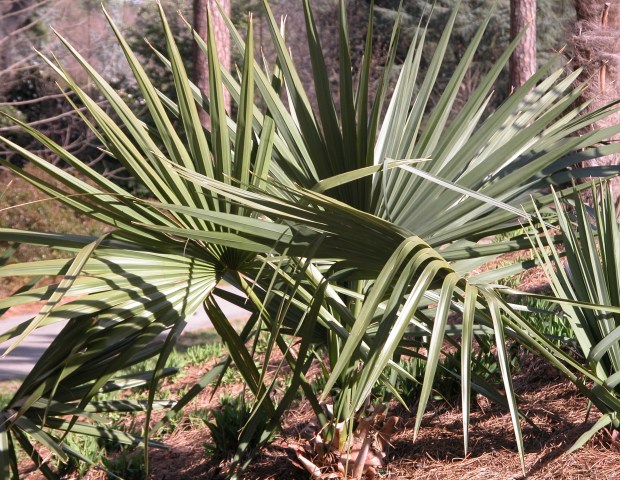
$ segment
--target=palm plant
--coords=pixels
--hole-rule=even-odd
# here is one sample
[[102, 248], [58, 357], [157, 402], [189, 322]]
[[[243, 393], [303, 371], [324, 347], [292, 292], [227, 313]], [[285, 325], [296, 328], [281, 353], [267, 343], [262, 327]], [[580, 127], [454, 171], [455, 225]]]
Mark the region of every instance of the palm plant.
[[[58, 187], [1, 159], [1, 164], [75, 210], [114, 227], [114, 231], [101, 238], [0, 229], [0, 240], [45, 245], [71, 252], [73, 259], [0, 266], [0, 275], [63, 276], [51, 287], [26, 289], [0, 301], [0, 309], [46, 299], [40, 314], [0, 338], [19, 340], [39, 326], [69, 319], [68, 324], [0, 417], [0, 460], [2, 479], [18, 473], [14, 445], [18, 441], [50, 477], [54, 473], [40, 461], [33, 438], [64, 459], [63, 431], [81, 429], [85, 434], [119, 436], [85, 421], [96, 392], [147, 379], [151, 387], [147, 404], [130, 406], [148, 411], [144, 439], [149, 437], [149, 417], [168, 354], [184, 325], [184, 318], [203, 304], [231, 356], [213, 369], [171, 411], [171, 416], [234, 362], [254, 399], [252, 414], [242, 432], [233, 467], [237, 467], [265, 412], [271, 417], [258, 443], [266, 441], [301, 387], [326, 429], [325, 443], [344, 451], [354, 441], [355, 419], [367, 417], [371, 389], [378, 381], [391, 388], [390, 374], [407, 375], [397, 357], [412, 354], [412, 346], [425, 346], [427, 365], [417, 411], [415, 434], [419, 431], [438, 363], [446, 348], [460, 343], [465, 449], [469, 417], [469, 391], [472, 387], [509, 407], [521, 458], [523, 445], [504, 338], [510, 335], [557, 366], [591, 396], [582, 379], [592, 380], [607, 403], [618, 412], [620, 403], [594, 373], [578, 364], [527, 323], [490, 284], [463, 277], [475, 267], [502, 253], [528, 247], [526, 236], [491, 245], [477, 245], [479, 238], [515, 229], [521, 219], [552, 199], [540, 187], [578, 177], [616, 173], [612, 166], [567, 172], [566, 167], [620, 148], [599, 143], [619, 130], [620, 126], [573, 136], [613, 110], [612, 105], [581, 116], [584, 108], [572, 106], [585, 85], [572, 86], [577, 76], [542, 70], [488, 117], [483, 116], [495, 80], [515, 45], [514, 41], [459, 112], [453, 112], [456, 93], [485, 30], [483, 24], [434, 108], [428, 106], [457, 11], [455, 7], [425, 77], [416, 78], [426, 30], [421, 22], [389, 103], [387, 99], [399, 28], [396, 22], [387, 61], [373, 100], [369, 94], [372, 42], [372, 14], [357, 82], [353, 76], [344, 2], [340, 1], [340, 104], [333, 102], [319, 40], [308, 0], [304, 8], [318, 106], [314, 112], [286, 46], [284, 32], [265, 1], [264, 6], [277, 58], [275, 64], [256, 61], [250, 19], [245, 38], [228, 22], [233, 42], [243, 53], [244, 62], [239, 80], [218, 65], [214, 38], [196, 40], [209, 58], [210, 97], [192, 86], [160, 7], [168, 52], [157, 52], [174, 79], [177, 102], [164, 96], [147, 76], [117, 27], [110, 21], [149, 110], [150, 123], [140, 120], [106, 81], [60, 36], [114, 110], [115, 117], [106, 114], [52, 57], [45, 60], [89, 112], [83, 117], [109, 154], [124, 165], [150, 192], [150, 200], [136, 198], [18, 119], [12, 120], [89, 181], [74, 177], [7, 139], [0, 140], [35, 166], [58, 180]], [[474, 334], [495, 339], [505, 392], [501, 394], [469, 373]], [[234, 330], [214, 299], [215, 293], [247, 307], [253, 314], [241, 333]], [[330, 362], [325, 390], [317, 400], [306, 375], [316, 352], [327, 352]], [[291, 386], [274, 402], [275, 379], [266, 366], [277, 350], [293, 371]], [[133, 379], [117, 379], [118, 371], [149, 356], [159, 356], [155, 370]], [[265, 357], [257, 366], [251, 342], [264, 330], [269, 334]], [[239, 108], [232, 118], [223, 106], [224, 87]], [[223, 279], [244, 291], [244, 298], [217, 288]], [[197, 119], [199, 107], [210, 113], [211, 125], [205, 130]], [[463, 316], [461, 325], [448, 325], [450, 311]], [[74, 419], [60, 424], [54, 416], [68, 414]], [[181, 120], [181, 133], [172, 128], [172, 117]], [[360, 460], [354, 467], [358, 477], [366, 466]], [[77, 297], [61, 305], [63, 296]]]
[[[547, 228], [536, 238], [539, 257], [546, 267], [546, 272], [555, 295], [559, 298], [571, 300], [560, 304], [568, 320], [587, 363], [613, 394], [619, 396], [618, 387], [620, 380], [620, 345], [617, 340], [620, 333], [620, 307], [618, 269], [620, 258], [620, 232], [611, 184], [605, 182], [598, 186], [592, 185], [594, 211], [586, 205], [578, 192], [566, 199], [555, 198], [555, 204], [563, 249], [562, 253], [551, 243], [548, 249], [542, 248], [543, 240], [551, 235]], [[620, 427], [620, 420], [617, 409], [603, 402], [596, 405], [603, 414], [591, 429], [576, 442], [573, 449], [582, 445], [601, 429], [608, 426], [616, 430]]]

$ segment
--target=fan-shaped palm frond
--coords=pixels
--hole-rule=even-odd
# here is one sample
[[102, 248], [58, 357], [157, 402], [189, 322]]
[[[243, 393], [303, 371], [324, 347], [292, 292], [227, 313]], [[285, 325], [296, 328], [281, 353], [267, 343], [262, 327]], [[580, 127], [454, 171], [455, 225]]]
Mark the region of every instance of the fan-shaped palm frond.
[[[14, 118], [17, 124], [80, 174], [74, 177], [9, 140], [0, 141], [58, 182], [53, 184], [0, 158], [0, 164], [75, 210], [114, 228], [102, 239], [0, 229], [0, 240], [47, 245], [70, 252], [74, 259], [1, 266], [0, 275], [63, 276], [57, 286], [27, 289], [0, 301], [1, 308], [45, 299], [45, 307], [29, 322], [3, 335], [0, 340], [16, 339], [45, 323], [69, 320], [0, 418], [0, 461], [16, 472], [14, 448], [17, 441], [38, 461], [33, 439], [65, 459], [61, 438], [67, 430], [114, 437], [120, 435], [82, 420], [89, 412], [121, 407], [90, 402], [97, 392], [133, 384], [116, 373], [148, 356], [159, 355], [156, 370], [138, 378], [151, 386], [147, 412], [155, 405], [155, 382], [165, 374], [165, 360], [188, 315], [203, 303], [231, 356], [216, 367], [172, 410], [179, 408], [234, 361], [255, 399], [252, 417], [240, 435], [250, 439], [265, 412], [273, 419], [266, 428], [273, 430], [301, 387], [324, 424], [346, 422], [348, 432], [376, 382], [383, 382], [398, 396], [386, 375], [386, 369], [408, 375], [393, 359], [409, 353], [411, 342], [425, 346], [427, 367], [417, 417], [416, 434], [425, 410], [440, 357], [450, 346], [461, 342], [464, 423], [466, 449], [470, 386], [509, 407], [522, 459], [523, 451], [518, 412], [507, 359], [505, 337], [512, 337], [557, 366], [589, 395], [581, 379], [593, 380], [605, 402], [618, 410], [618, 401], [594, 374], [582, 367], [529, 325], [490, 285], [465, 279], [463, 275], [486, 259], [527, 246], [521, 237], [492, 247], [475, 243], [483, 237], [513, 229], [536, 208], [521, 205], [531, 194], [539, 205], [549, 201], [540, 188], [583, 175], [609, 175], [618, 169], [565, 170], [584, 159], [620, 150], [620, 145], [597, 145], [620, 127], [573, 136], [613, 110], [611, 105], [583, 116], [572, 104], [584, 86], [572, 87], [576, 77], [541, 71], [485, 119], [484, 112], [494, 82], [515, 44], [501, 57], [460, 111], [453, 112], [455, 94], [482, 37], [483, 24], [434, 108], [429, 103], [457, 10], [448, 23], [426, 77], [417, 78], [426, 27], [420, 26], [384, 114], [399, 27], [396, 23], [384, 71], [372, 101], [369, 89], [372, 17], [367, 36], [365, 57], [353, 81], [344, 2], [340, 2], [340, 102], [333, 101], [319, 39], [308, 0], [303, 3], [318, 107], [314, 110], [287, 48], [284, 34], [265, 1], [270, 36], [276, 51], [276, 67], [255, 62], [251, 20], [244, 38], [226, 18], [234, 45], [245, 55], [240, 81], [219, 66], [214, 39], [195, 39], [209, 57], [210, 97], [191, 84], [160, 7], [168, 52], [157, 54], [170, 69], [177, 95], [176, 102], [164, 96], [149, 79], [117, 27], [109, 21], [148, 108], [148, 123], [133, 113], [125, 101], [67, 41], [60, 37], [114, 112], [106, 113], [53, 57], [45, 60], [89, 112], [83, 118], [106, 150], [149, 191], [149, 200], [139, 199], [96, 172], [57, 144]], [[493, 336], [497, 349], [505, 394], [501, 394], [469, 373], [474, 335]], [[254, 312], [241, 334], [234, 330], [212, 297], [223, 278], [241, 289], [246, 295], [223, 294]], [[273, 402], [274, 381], [266, 373], [270, 354], [278, 349], [293, 372], [293, 382], [277, 404]], [[315, 399], [306, 375], [314, 354], [323, 348], [331, 361], [326, 391]], [[267, 358], [257, 365], [249, 343], [265, 330], [269, 335]], [[223, 90], [227, 89], [238, 108], [234, 117], [225, 112]], [[210, 113], [211, 125], [205, 130], [197, 119], [199, 107]], [[325, 417], [321, 402], [332, 396], [333, 419]], [[447, 321], [451, 312], [461, 315], [463, 323], [453, 326]], [[45, 475], [53, 475], [47, 464], [40, 464]], [[163, 344], [156, 339], [161, 332], [168, 332]], [[183, 129], [176, 131], [172, 119], [178, 119]], [[240, 448], [234, 465], [243, 460]]]
[[[560, 303], [587, 363], [609, 392], [618, 398], [618, 385], [620, 381], [620, 345], [618, 341], [620, 333], [620, 300], [618, 296], [618, 282], [617, 269], [620, 258], [620, 238], [613, 192], [609, 183], [603, 183], [598, 186], [592, 184], [592, 191], [594, 210], [587, 206], [577, 191], [569, 198], [562, 199], [556, 196], [555, 200], [563, 252], [552, 244], [547, 248], [542, 247], [542, 239], [550, 237], [550, 232], [546, 229], [536, 238], [539, 258], [544, 265], [552, 288], [556, 297], [571, 301]], [[578, 439], [572, 449], [579, 448], [603, 427], [610, 425], [617, 430], [620, 426], [617, 408], [603, 401], [594, 402], [603, 415], [592, 428]]]

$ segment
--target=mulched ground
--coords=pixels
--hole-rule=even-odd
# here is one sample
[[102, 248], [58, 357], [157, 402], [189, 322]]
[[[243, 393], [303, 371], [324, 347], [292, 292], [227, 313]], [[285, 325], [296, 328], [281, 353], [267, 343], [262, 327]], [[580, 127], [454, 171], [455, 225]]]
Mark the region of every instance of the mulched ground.
[[[431, 479], [445, 480], [532, 479], [620, 479], [620, 442], [614, 442], [607, 431], [601, 432], [583, 448], [572, 454], [565, 453], [576, 440], [595, 423], [599, 414], [594, 408], [587, 422], [587, 402], [570, 382], [563, 379], [556, 370], [527, 354], [522, 354], [521, 370], [514, 378], [514, 385], [519, 397], [519, 406], [538, 428], [522, 422], [525, 450], [526, 478], [522, 474], [509, 414], [479, 395], [472, 404], [469, 454], [464, 458], [461, 414], [458, 397], [452, 404], [435, 401], [430, 404], [425, 415], [420, 435], [413, 441], [414, 416], [400, 405], [394, 405], [392, 413], [400, 417], [398, 434], [393, 439], [389, 465], [376, 478], [388, 480]], [[215, 462], [206, 455], [204, 444], [210, 441], [208, 429], [181, 422], [179, 427], [165, 437], [166, 450], [151, 450], [151, 468], [149, 478], [153, 480], [217, 480], [225, 478], [228, 468], [227, 462]], [[282, 431], [270, 446], [255, 458], [243, 478], [249, 480], [308, 479], [309, 475], [296, 462], [292, 449], [306, 441], [308, 426], [313, 420], [313, 414], [306, 402], [301, 402], [286, 415]], [[188, 410], [205, 410], [217, 407], [219, 394], [241, 395], [243, 390], [240, 384], [225, 385], [213, 398], [211, 389], [207, 389], [194, 401]], [[167, 383], [161, 388], [176, 392], [191, 386], [205, 373], [208, 366], [187, 368], [182, 377]], [[527, 282], [534, 292], [544, 285], [544, 275], [537, 269], [528, 274]], [[92, 470], [82, 477], [86, 480], [101, 480], [107, 477], [103, 472]], [[25, 479], [41, 479], [39, 474], [33, 472], [24, 474]]]
[[[389, 480], [422, 479], [460, 480], [521, 479], [522, 475], [509, 415], [480, 396], [473, 401], [470, 437], [470, 453], [463, 459], [462, 421], [457, 398], [454, 405], [436, 401], [429, 405], [418, 440], [414, 442], [412, 436], [414, 418], [401, 406], [394, 406], [393, 413], [401, 417], [398, 435], [393, 439], [389, 465], [377, 478]], [[526, 357], [520, 373], [515, 378], [515, 388], [519, 394], [519, 405], [539, 429], [522, 422], [525, 443], [527, 479], [620, 479], [620, 445], [606, 432], [601, 432], [585, 447], [570, 455], [565, 454], [575, 440], [591, 426], [599, 415], [594, 411], [589, 421], [585, 423], [587, 403], [570, 383], [540, 361]], [[228, 471], [228, 463], [211, 461], [205, 453], [204, 443], [210, 441], [208, 429], [191, 427], [177, 429], [166, 437], [167, 450], [151, 450], [151, 480], [199, 479], [223, 479]], [[286, 416], [283, 430], [271, 445], [256, 458], [243, 478], [248, 480], [305, 479], [310, 476], [296, 464], [292, 450], [295, 445], [303, 444], [308, 423], [312, 422], [312, 412], [304, 401]], [[174, 390], [191, 384], [203, 374], [205, 367], [191, 367], [180, 381], [164, 386]], [[206, 390], [194, 403], [190, 409], [206, 409], [216, 407], [218, 395], [211, 399], [211, 390]], [[102, 472], [92, 471], [82, 478], [89, 480], [100, 480], [106, 477]], [[224, 386], [225, 393], [241, 394], [240, 384]], [[38, 478], [33, 474], [24, 478]]]

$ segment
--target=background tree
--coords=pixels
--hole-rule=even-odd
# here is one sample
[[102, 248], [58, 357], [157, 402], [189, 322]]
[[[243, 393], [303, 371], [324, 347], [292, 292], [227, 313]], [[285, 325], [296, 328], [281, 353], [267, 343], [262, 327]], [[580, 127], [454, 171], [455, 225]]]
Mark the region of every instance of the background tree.
[[[119, 49], [99, 47], [112, 41], [96, 0], [49, 0], [38, 2], [31, 0], [9, 0], [1, 3], [2, 11], [18, 11], [0, 24], [11, 23], [11, 48], [1, 51], [14, 63], [30, 56], [32, 62], [9, 76], [3, 75], [4, 84], [0, 89], [0, 102], [11, 103], [28, 122], [40, 122], [47, 133], [58, 132], [56, 138], [63, 144], [73, 144], [72, 148], [95, 147], [97, 139], [91, 138], [84, 144], [81, 131], [71, 115], [43, 126], [47, 118], [64, 115], [68, 107], [59, 94], [56, 86], [40, 69], [31, 45], [61, 53], [47, 27], [50, 23], [80, 47], [80, 52], [101, 72], [124, 92], [130, 102], [135, 98], [135, 86], [128, 79], [125, 62], [118, 57]], [[445, 83], [485, 15], [491, 8], [495, 10], [481, 48], [461, 86], [455, 108], [466, 101], [480, 76], [493, 62], [509, 41], [509, 0], [463, 0], [446, 56], [443, 72], [438, 78], [438, 89]], [[128, 35], [132, 47], [146, 61], [146, 69], [164, 93], [174, 98], [167, 69], [157, 58], [143, 38], [147, 36], [157, 50], [164, 49], [160, 24], [152, 2], [130, 2], [126, 0], [106, 0], [103, 5]], [[189, 71], [196, 70], [196, 81], [204, 91], [208, 88], [207, 71], [203, 58], [200, 68], [193, 69], [194, 56], [189, 31], [177, 11], [200, 30], [206, 29], [206, 14], [198, 14], [213, 0], [161, 0]], [[286, 16], [286, 33], [294, 60], [311, 102], [316, 105], [310, 62], [305, 39], [305, 20], [297, 2], [279, 2], [273, 5], [275, 18]], [[567, 33], [560, 27], [571, 14], [572, 1], [538, 0], [538, 7], [546, 13], [537, 18], [538, 56], [540, 62], [546, 62], [550, 52], [562, 48]], [[314, 16], [326, 56], [328, 75], [336, 101], [338, 97], [338, 33], [335, 20], [338, 15], [337, 0], [312, 0]], [[257, 57], [263, 54], [269, 59], [275, 58], [267, 38], [269, 34], [257, 0], [248, 1], [228, 0], [222, 4], [230, 10], [233, 21], [244, 34], [243, 20], [249, 8], [254, 16]], [[376, 0], [373, 64], [380, 65], [388, 48], [391, 31], [399, 1], [394, 0]], [[350, 29], [352, 64], [357, 66], [363, 53], [363, 41], [368, 23], [368, 0], [348, 0], [347, 7]], [[401, 63], [414, 33], [420, 13], [432, 10], [431, 1], [405, 2], [403, 14], [403, 35], [396, 62]], [[448, 0], [437, 0], [427, 35], [428, 49], [424, 52], [421, 65], [422, 71], [426, 69], [453, 3]], [[220, 59], [229, 69], [231, 64], [242, 67], [242, 58], [226, 46], [229, 40], [225, 29], [219, 20], [219, 11], [214, 7], [214, 31], [223, 54]], [[489, 111], [502, 101], [509, 89], [508, 75], [506, 71], [500, 78]], [[66, 63], [76, 78], [86, 87], [88, 82], [67, 58]], [[6, 78], [16, 78], [18, 89], [3, 95], [9, 83]], [[371, 79], [371, 95], [381, 73], [381, 69], [375, 69]], [[112, 172], [116, 168], [110, 158], [103, 158], [104, 170]], [[16, 106], [15, 100], [33, 102]], [[136, 101], [133, 106], [138, 110], [145, 107]], [[32, 22], [43, 15], [46, 22]], [[101, 153], [93, 148], [93, 156], [98, 157]], [[70, 133], [61, 140], [59, 132]], [[43, 102], [50, 95], [59, 95]], [[31, 29], [21, 29], [31, 23]], [[21, 51], [13, 52], [18, 45]]]
[[[206, 40], [208, 33], [209, 17], [218, 48], [218, 55], [221, 66], [226, 70], [230, 70], [230, 38], [228, 30], [215, 1], [211, 0], [193, 0], [193, 26], [200, 37]], [[193, 79], [195, 83], [202, 92], [209, 92], [208, 66], [207, 59], [198, 46], [194, 43], [193, 54]], [[230, 0], [224, 0], [219, 2], [226, 15], [230, 17]], [[200, 109], [199, 114], [203, 126], [207, 124], [208, 118], [205, 111]], [[230, 98], [227, 91], [225, 93], [225, 103], [229, 111], [230, 108]]]
[[[602, 0], [575, 0], [576, 20], [572, 37], [575, 62], [575, 66], [584, 68], [583, 79], [590, 78], [590, 84], [588, 89], [584, 91], [582, 98], [583, 102], [591, 102], [589, 109], [596, 108], [611, 100], [620, 99], [620, 4], [616, 2], [606, 2]], [[584, 166], [599, 165], [611, 165], [620, 164], [620, 155], [609, 155], [596, 160], [585, 162]], [[616, 113], [597, 124], [602, 127], [620, 123], [620, 115]], [[620, 194], [619, 183], [616, 178], [613, 182], [614, 194], [617, 199]], [[620, 137], [616, 136], [611, 140], [618, 141]]]
[[[69, 150], [91, 159], [92, 164], [102, 161], [105, 157], [99, 149], [100, 144], [97, 139], [84, 125], [57, 85], [35, 50], [57, 52], [60, 59], [76, 78], [82, 87], [88, 89], [88, 79], [83, 74], [76, 61], [66, 55], [50, 26], [62, 31], [69, 40], [80, 46], [80, 53], [118, 87], [125, 88], [127, 80], [127, 68], [119, 49], [101, 48], [101, 44], [112, 43], [112, 35], [100, 8], [101, 2], [90, 0], [71, 1], [67, 0], [7, 0], [0, 3], [0, 72], [3, 81], [0, 85], [0, 109], [35, 126]], [[131, 23], [133, 19], [133, 5], [122, 0], [108, 0], [103, 2], [112, 17], [119, 23]], [[38, 148], [30, 140], [20, 135], [19, 130], [0, 119], [0, 134], [8, 135], [19, 143], [33, 149]], [[57, 161], [56, 157], [50, 156], [49, 161]], [[11, 155], [4, 150], [0, 154]]]
[[509, 70], [510, 79], [509, 82], [511, 89], [517, 88], [521, 86], [533, 75], [537, 68], [536, 47], [536, 0], [510, 0], [510, 32], [511, 38], [515, 38], [519, 33], [524, 32], [520, 41], [510, 59]]
[[[455, 106], [462, 105], [470, 95], [483, 72], [487, 71], [510, 42], [511, 0], [464, 0], [459, 9], [460, 13], [456, 21], [446, 53], [446, 60], [443, 71], [438, 78], [438, 84], [444, 85], [449, 73], [453, 71], [479, 26], [489, 11], [493, 13], [478, 52], [459, 90], [459, 97]], [[536, 24], [530, 31], [536, 31], [535, 54], [530, 56], [539, 66], [551, 61], [560, 66], [562, 62], [556, 53], [566, 46], [566, 34], [574, 22], [574, 11], [572, 3], [567, 0], [539, 0], [535, 2], [528, 1], [543, 14], [533, 17]], [[433, 11], [427, 34], [428, 49], [424, 52], [421, 64], [421, 69], [426, 69], [454, 3], [450, 0], [437, 0], [439, 1], [404, 2], [402, 19], [404, 32], [401, 41], [400, 55], [401, 62], [405, 51], [415, 33], [420, 16]], [[396, 15], [396, 11], [400, 2], [396, 0], [377, 0], [377, 17], [384, 39]], [[494, 95], [488, 107], [489, 113], [504, 100], [510, 89], [509, 73], [507, 69], [498, 79]], [[534, 62], [529, 70], [533, 71], [537, 68]], [[389, 41], [389, 37], [383, 41]]]

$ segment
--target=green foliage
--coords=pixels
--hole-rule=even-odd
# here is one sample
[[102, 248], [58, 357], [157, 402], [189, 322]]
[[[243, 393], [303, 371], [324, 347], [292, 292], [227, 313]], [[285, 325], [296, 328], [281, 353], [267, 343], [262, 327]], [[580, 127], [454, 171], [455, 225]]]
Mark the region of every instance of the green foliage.
[[71, 457], [67, 463], [60, 465], [59, 472], [62, 475], [77, 474], [79, 478], [83, 477], [93, 464], [102, 464], [106, 462], [105, 457], [106, 452], [104, 447], [95, 437], [75, 434], [69, 434], [64, 440], [66, 447], [88, 461], [80, 461], [75, 457]]
[[225, 350], [223, 344], [215, 343], [217, 344], [197, 345], [191, 346], [185, 351], [184, 355], [188, 364], [199, 365], [211, 360], [218, 358], [224, 354]]
[[[617, 174], [617, 166], [566, 171], [586, 159], [620, 151], [620, 144], [599, 144], [620, 131], [620, 126], [591, 131], [587, 128], [613, 111], [609, 105], [584, 116], [575, 102], [585, 85], [573, 85], [578, 75], [542, 70], [486, 117], [487, 103], [514, 44], [502, 55], [463, 105], [456, 100], [484, 36], [484, 22], [446, 81], [440, 76], [458, 11], [451, 12], [426, 70], [419, 67], [426, 51], [424, 20], [399, 70], [394, 96], [388, 97], [400, 30], [397, 24], [373, 97], [370, 93], [370, 56], [373, 34], [370, 28], [358, 76], [354, 79], [345, 3], [339, 2], [339, 96], [332, 96], [330, 77], [309, 2], [303, 2], [317, 103], [315, 112], [273, 13], [265, 2], [264, 14], [277, 62], [256, 62], [252, 22], [243, 35], [228, 21], [232, 42], [244, 59], [239, 79], [220, 68], [212, 29], [207, 41], [195, 38], [209, 59], [209, 97], [193, 87], [163, 9], [159, 10], [166, 49], [158, 57], [170, 71], [176, 102], [160, 93], [161, 78], [151, 79], [119, 30], [110, 22], [138, 85], [147, 116], [137, 116], [123, 98], [61, 37], [62, 41], [92, 80], [96, 98], [90, 97], [52, 57], [45, 60], [88, 111], [88, 124], [109, 152], [149, 190], [149, 201], [106, 179], [50, 139], [16, 119], [21, 128], [90, 181], [69, 174], [5, 137], [0, 141], [30, 162], [36, 174], [0, 159], [1, 164], [74, 210], [114, 228], [108, 235], [99, 237], [0, 229], [0, 241], [50, 245], [71, 252], [73, 258], [1, 266], [0, 276], [58, 275], [61, 280], [50, 288], [34, 288], [0, 300], [0, 308], [44, 300], [44, 306], [32, 320], [0, 336], [0, 341], [13, 340], [12, 348], [33, 330], [46, 323], [70, 319], [0, 415], [0, 465], [10, 465], [18, 441], [46, 474], [46, 464], [39, 462], [38, 444], [63, 460], [68, 458], [57, 438], [66, 430], [148, 446], [145, 439], [79, 420], [93, 408], [100, 414], [146, 410], [146, 426], [155, 407], [168, 409], [161, 426], [232, 366], [243, 377], [249, 401], [236, 399], [214, 426], [228, 452], [230, 437], [238, 441], [231, 463], [230, 475], [240, 475], [252, 452], [268, 441], [301, 388], [322, 425], [325, 438], [344, 446], [378, 382], [389, 388], [392, 376], [414, 377], [392, 359], [405, 356], [413, 336], [425, 362], [413, 432], [417, 436], [443, 358], [451, 358], [460, 379], [465, 449], [467, 453], [471, 389], [477, 389], [509, 409], [523, 471], [525, 467], [519, 412], [512, 382], [510, 346], [517, 342], [555, 365], [591, 399], [602, 398], [609, 408], [620, 412], [620, 402], [595, 374], [555, 345], [505, 300], [492, 274], [484, 280], [465, 276], [481, 264], [504, 253], [529, 247], [524, 238], [489, 245], [477, 240], [510, 230], [552, 199], [546, 187], [583, 176]], [[173, 372], [165, 366], [187, 318], [202, 304], [229, 353], [175, 404], [156, 400], [159, 379]], [[485, 384], [472, 372], [475, 342], [495, 351], [502, 387]], [[327, 351], [325, 388], [316, 398], [306, 377], [316, 351]], [[99, 392], [133, 388], [149, 385], [146, 403], [133, 401], [97, 403]], [[239, 332], [216, 301], [215, 294], [253, 313]], [[152, 370], [123, 375], [118, 373], [150, 358], [157, 359]], [[198, 121], [198, 109], [206, 109], [212, 122], [206, 130]], [[236, 106], [230, 115], [223, 102], [226, 88]], [[217, 288], [225, 281], [239, 289], [243, 296]], [[102, 96], [109, 104], [114, 116], [98, 107]], [[259, 332], [269, 333], [257, 356]], [[39, 171], [52, 176], [59, 184], [43, 181]], [[585, 386], [594, 381], [596, 394]]]
[[181, 430], [185, 422], [186, 417], [185, 412], [177, 412], [168, 416], [166, 424], [159, 431], [160, 433], [165, 434], [170, 434], [176, 431]]
[[9, 393], [0, 393], [0, 410], [3, 410], [8, 406], [13, 395]]
[[568, 346], [575, 341], [575, 336], [572, 330], [571, 325], [566, 316], [560, 312], [560, 308], [551, 301], [537, 298], [524, 297], [523, 302], [528, 310], [522, 313], [530, 322], [536, 328], [545, 335], [558, 346]]
[[[174, 349], [172, 353], [170, 354], [166, 363], [166, 367], [176, 372], [188, 365], [199, 365], [218, 358], [223, 355], [224, 351], [223, 345], [218, 343], [200, 345], [193, 345], [184, 350]], [[134, 365], [122, 371], [122, 375], [132, 375], [154, 370], [157, 365], [157, 359], [150, 359]], [[227, 383], [234, 380], [236, 376], [234, 372], [227, 374], [229, 379]]]
[[[543, 334], [558, 347], [568, 347], [575, 339], [570, 323], [557, 304], [552, 301], [532, 296], [524, 295], [510, 299], [515, 302], [513, 307], [519, 310], [522, 316], [527, 319], [530, 324]], [[520, 273], [501, 279], [500, 284], [512, 289], [518, 289], [527, 281], [524, 274]], [[507, 271], [523, 262], [527, 262], [535, 266], [536, 254], [532, 251], [518, 260], [513, 260], [500, 263], [500, 267]], [[500, 241], [501, 237], [509, 241], [517, 237], [514, 232], [507, 236], [498, 235], [495, 241]], [[519, 238], [525, 238], [531, 232], [527, 229], [520, 229], [518, 232]]]
[[192, 429], [198, 429], [202, 430], [207, 424], [210, 418], [210, 414], [208, 410], [200, 409], [198, 410], [194, 410], [188, 413], [188, 421]]
[[[211, 435], [211, 442], [205, 443], [205, 448], [208, 455], [212, 456], [216, 459], [229, 459], [238, 450], [241, 432], [251, 417], [251, 407], [247, 402], [242, 394], [234, 396], [220, 396], [219, 402], [220, 406], [211, 411], [212, 419], [206, 423]], [[269, 419], [263, 418], [262, 422], [257, 426], [255, 435], [249, 439], [247, 448], [251, 450], [257, 446], [260, 440], [261, 433], [265, 430]]]
[[225, 385], [238, 382], [242, 380], [242, 377], [238, 371], [230, 366], [225, 372], [218, 381], [213, 384], [220, 384]]
[[578, 192], [563, 201], [557, 197], [555, 203], [564, 251], [560, 251], [552, 245], [548, 249], [542, 248], [542, 239], [551, 237], [547, 228], [536, 238], [540, 258], [545, 264], [550, 283], [557, 298], [566, 301], [557, 301], [565, 314], [583, 355], [591, 369], [596, 372], [598, 381], [609, 390], [593, 389], [596, 393], [603, 392], [591, 400], [604, 415], [598, 422], [574, 444], [572, 451], [582, 445], [600, 429], [608, 425], [616, 429], [620, 428], [619, 412], [603, 393], [611, 390], [615, 398], [620, 398], [620, 346], [618, 339], [620, 332], [620, 277], [617, 272], [620, 261], [620, 227], [618, 223], [614, 195], [610, 183], [606, 182], [598, 186], [592, 185], [593, 210], [586, 205]]
[[[433, 391], [431, 396], [433, 400], [453, 403], [461, 394], [460, 368], [461, 348], [457, 347], [455, 351], [449, 353], [439, 362]], [[396, 377], [394, 389], [405, 402], [405, 405], [413, 405], [419, 400], [422, 388], [426, 367], [426, 359], [421, 355], [414, 357], [410, 357], [400, 360], [399, 365], [406, 374]], [[501, 383], [500, 368], [497, 357], [488, 349], [488, 345], [483, 344], [478, 346], [471, 360], [471, 374], [478, 382], [482, 382], [486, 385], [497, 385]], [[512, 343], [509, 347], [509, 362], [513, 372], [518, 372], [520, 364], [518, 353], [518, 344]], [[391, 391], [381, 384], [373, 388], [373, 395], [379, 402], [384, 402], [392, 398]], [[472, 388], [477, 389], [476, 384]]]
[[115, 480], [120, 477], [124, 480], [143, 480], [147, 478], [146, 467], [145, 469], [143, 452], [130, 449], [124, 449], [113, 456], [107, 456], [103, 458], [103, 463], [106, 469], [115, 474], [107, 477]]
[[[158, 79], [158, 89], [164, 94], [176, 102], [176, 93], [173, 81], [169, 74], [167, 68], [159, 61], [155, 51], [162, 52], [166, 51], [165, 37], [158, 13], [150, 4], [143, 4], [137, 8], [136, 20], [127, 34], [127, 41], [134, 52], [140, 56], [143, 66], [149, 77]], [[192, 2], [163, 1], [162, 5], [171, 20], [169, 24], [176, 44], [187, 70], [191, 72], [192, 50], [192, 42], [191, 33], [183, 20], [192, 21]], [[139, 89], [135, 87], [130, 93], [137, 103], [136, 108], [143, 111], [144, 107]], [[182, 16], [178, 15], [177, 10]]]
[[[23, 121], [25, 118], [22, 112], [21, 112], [14, 107], [10, 105], [0, 106], [0, 111], [5, 114], [16, 118]], [[0, 116], [0, 127], [5, 126], [9, 126], [13, 123], [4, 116]]]

